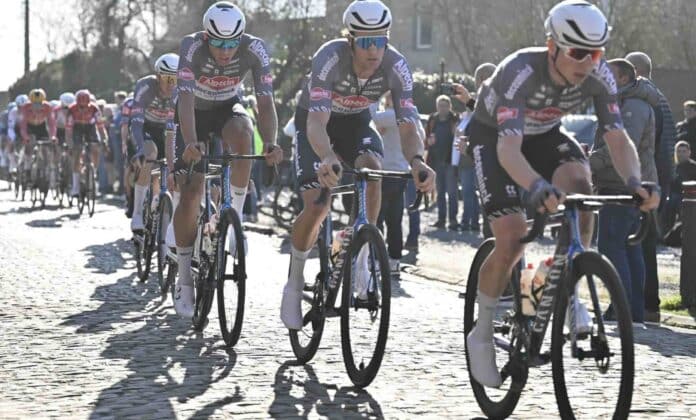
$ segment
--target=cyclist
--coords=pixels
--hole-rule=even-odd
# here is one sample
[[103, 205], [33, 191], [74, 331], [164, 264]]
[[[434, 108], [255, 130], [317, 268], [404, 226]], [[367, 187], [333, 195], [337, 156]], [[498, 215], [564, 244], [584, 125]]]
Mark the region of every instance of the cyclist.
[[22, 159], [17, 159], [21, 162], [14, 162], [15, 150], [19, 153], [22, 149], [15, 145], [17, 137], [20, 133], [20, 125], [22, 117], [20, 109], [24, 105], [30, 101], [27, 94], [20, 94], [14, 99], [15, 107], [9, 110], [8, 115], [8, 140], [9, 138], [7, 152], [10, 156], [10, 173], [19, 166], [21, 170], [28, 170], [31, 164], [20, 166]]
[[[30, 164], [33, 150], [32, 140], [50, 140], [57, 144], [56, 129], [56, 124], [52, 107], [46, 99], [46, 95], [43, 89], [38, 88], [29, 91], [29, 103], [24, 104], [20, 109], [21, 114], [20, 129], [22, 140], [23, 138], [25, 169]], [[54, 171], [50, 171], [51, 177], [51, 184], [55, 183], [54, 175]]]
[[54, 117], [56, 121], [57, 130], [56, 134], [58, 138], [59, 144], [63, 144], [65, 141], [65, 126], [67, 121], [68, 111], [69, 107], [75, 102], [75, 95], [70, 92], [65, 92], [60, 95], [59, 101], [60, 101], [58, 106], [54, 107]]
[[[83, 89], [76, 92], [75, 96], [76, 98], [75, 103], [69, 107], [66, 125], [66, 139], [73, 144], [71, 146], [73, 158], [73, 174], [71, 196], [79, 196], [80, 169], [80, 156], [82, 149], [83, 142], [97, 143], [108, 141], [108, 137], [99, 108], [91, 99], [91, 95], [88, 89]], [[99, 147], [91, 147], [91, 165], [95, 166], [98, 161], [99, 155]]]
[[[610, 28], [605, 17], [597, 7], [581, 0], [565, 0], [551, 9], [545, 22], [547, 47], [521, 49], [509, 56], [499, 64], [493, 76], [483, 83], [468, 130], [470, 154], [474, 160], [481, 199], [496, 240], [494, 249], [479, 271], [478, 322], [467, 338], [473, 376], [481, 385], [499, 387], [502, 381], [496, 366], [492, 322], [498, 298], [505, 288], [514, 266], [521, 257], [524, 248], [519, 240], [525, 235], [526, 225], [517, 185], [527, 191], [529, 204], [539, 211], [555, 212], [564, 198], [564, 192], [591, 194], [590, 174], [587, 158], [577, 142], [559, 127], [561, 117], [579, 107], [586, 100], [592, 97], [599, 122], [598, 129], [609, 147], [614, 165], [628, 187], [643, 199], [641, 210], [655, 209], [659, 201], [659, 193], [655, 188], [650, 192], [641, 183], [640, 165], [634, 145], [624, 129], [616, 96], [617, 88], [611, 70], [602, 56], [609, 37]], [[580, 212], [581, 233], [585, 246], [589, 245], [592, 232], [591, 212]]]
[[9, 154], [7, 150], [9, 146], [8, 127], [8, 115], [12, 108], [16, 105], [12, 102], [10, 102], [5, 110], [0, 113], [0, 179], [9, 179]]
[[[390, 9], [378, 0], [353, 1], [344, 12], [343, 23], [350, 34], [345, 37], [332, 40], [322, 45], [313, 57], [311, 72], [304, 86], [295, 115], [297, 147], [296, 156], [296, 172], [305, 207], [295, 220], [292, 231], [292, 249], [288, 281], [284, 288], [281, 309], [281, 319], [288, 329], [302, 328], [301, 299], [304, 282], [304, 265], [317, 236], [320, 225], [330, 208], [329, 203], [314, 204], [319, 195], [319, 188], [336, 186], [342, 175], [334, 173], [332, 167], [342, 161], [348, 165], [359, 168], [380, 169], [383, 152], [381, 137], [371, 126], [370, 104], [378, 101], [382, 95], [391, 90], [404, 155], [415, 174], [425, 170], [428, 175], [424, 182], [414, 177], [417, 188], [429, 192], [434, 184], [434, 173], [423, 161], [423, 144], [416, 129], [419, 117], [412, 100], [413, 80], [406, 60], [395, 48], [388, 44], [392, 17]], [[367, 215], [370, 223], [376, 223], [381, 203], [381, 187], [379, 182], [369, 182], [367, 189]], [[367, 259], [362, 257], [357, 273], [367, 276]]]
[[[239, 8], [230, 2], [220, 1], [209, 7], [203, 17], [203, 31], [188, 35], [181, 41], [178, 77], [178, 87], [179, 93], [176, 116], [177, 128], [177, 169], [186, 168], [195, 161], [194, 173], [188, 184], [181, 175], [177, 181], [181, 195], [174, 217], [174, 230], [177, 247], [179, 277], [176, 288], [175, 309], [181, 316], [192, 317], [194, 308], [194, 294], [190, 268], [192, 249], [196, 234], [196, 224], [203, 188], [203, 167], [199, 161], [201, 154], [198, 142], [209, 142], [214, 135], [222, 138], [224, 151], [245, 154], [251, 151], [254, 130], [251, 121], [240, 102], [240, 85], [246, 74], [251, 71], [259, 109], [259, 129], [262, 138], [269, 151], [266, 155], [267, 164], [276, 164], [282, 160], [282, 150], [276, 146], [277, 118], [274, 102], [270, 58], [263, 40], [245, 33], [245, 16]], [[241, 218], [251, 167], [250, 161], [237, 161], [231, 177], [232, 205]]]
[[[151, 164], [142, 164], [146, 149], [155, 149], [148, 159], [163, 159], [166, 155], [168, 164], [173, 170], [173, 154], [174, 116], [175, 110], [177, 73], [179, 58], [177, 54], [169, 53], [161, 56], [155, 62], [155, 75], [150, 75], [142, 78], [136, 82], [134, 97], [129, 116], [131, 133], [136, 145], [136, 151], [131, 161], [135, 171], [139, 174], [134, 189], [134, 208], [131, 223], [131, 230], [135, 232], [144, 229], [143, 214], [143, 204], [148, 187], [150, 184]], [[153, 192], [153, 206], [158, 196], [159, 191]], [[155, 186], [158, 190], [159, 184], [155, 182]], [[149, 147], [145, 148], [146, 143]]]

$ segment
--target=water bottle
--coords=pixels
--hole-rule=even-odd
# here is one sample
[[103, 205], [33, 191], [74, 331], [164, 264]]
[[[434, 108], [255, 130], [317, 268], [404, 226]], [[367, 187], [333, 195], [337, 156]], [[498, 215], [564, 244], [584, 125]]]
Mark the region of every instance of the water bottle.
[[521, 272], [520, 281], [520, 285], [522, 309], [522, 313], [527, 316], [532, 316], [536, 314], [536, 309], [531, 297], [532, 293], [532, 284], [535, 273], [533, 264], [529, 263]]
[[531, 285], [531, 292], [530, 297], [535, 309], [535, 312], [541, 300], [545, 286], [547, 277], [553, 263], [553, 259], [554, 258], [550, 257], [540, 263], [534, 275]]

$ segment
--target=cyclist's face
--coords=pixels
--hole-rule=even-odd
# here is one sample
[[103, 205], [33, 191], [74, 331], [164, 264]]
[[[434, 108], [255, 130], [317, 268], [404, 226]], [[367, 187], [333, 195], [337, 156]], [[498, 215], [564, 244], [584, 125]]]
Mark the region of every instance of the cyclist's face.
[[592, 59], [590, 55], [586, 56], [583, 60], [579, 61], [571, 57], [561, 48], [556, 56], [556, 48], [560, 48], [553, 41], [549, 41], [549, 52], [552, 57], [556, 57], [556, 69], [573, 85], [579, 85], [586, 79], [595, 67], [596, 63]]
[[229, 64], [239, 48], [220, 48], [214, 47], [208, 43], [208, 45], [210, 52], [217, 64], [223, 66]]
[[176, 87], [177, 79], [176, 75], [160, 74], [158, 77], [159, 86], [161, 94], [165, 97], [170, 97], [173, 91]]
[[366, 49], [361, 47], [359, 42], [356, 42], [356, 38], [363, 37], [370, 37], [374, 36], [379, 37], [387, 36], [386, 32], [380, 34], [356, 32], [353, 38], [353, 58], [356, 69], [363, 72], [375, 72], [381, 64], [387, 47], [379, 48], [373, 44]]

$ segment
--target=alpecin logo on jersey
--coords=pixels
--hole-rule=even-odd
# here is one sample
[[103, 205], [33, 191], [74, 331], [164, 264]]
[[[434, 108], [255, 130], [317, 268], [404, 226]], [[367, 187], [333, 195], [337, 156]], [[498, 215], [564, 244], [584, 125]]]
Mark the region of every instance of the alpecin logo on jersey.
[[560, 119], [564, 113], [561, 109], [554, 107], [547, 107], [539, 110], [535, 110], [527, 108], [525, 111], [525, 116], [539, 122], [547, 122]]
[[262, 67], [267, 67], [270, 63], [270, 58], [262, 41], [258, 40], [254, 40], [249, 46], [249, 50], [258, 57], [261, 63]]
[[393, 66], [394, 71], [401, 81], [402, 85], [403, 91], [413, 91], [413, 81], [412, 76], [407, 63], [405, 59], [402, 59]]
[[179, 78], [185, 81], [192, 81], [196, 78], [195, 77], [191, 69], [189, 68], [182, 68], [182, 69], [178, 71], [178, 78]]
[[362, 109], [367, 108], [370, 104], [369, 99], [363, 96], [356, 96], [358, 95], [350, 96], [342, 96], [334, 92], [332, 94], [332, 100], [338, 105], [344, 108], [351, 109]]
[[223, 90], [235, 86], [239, 83], [240, 79], [239, 77], [235, 77], [217, 76], [210, 78], [206, 76], [201, 76], [199, 79], [199, 83], [214, 90]]

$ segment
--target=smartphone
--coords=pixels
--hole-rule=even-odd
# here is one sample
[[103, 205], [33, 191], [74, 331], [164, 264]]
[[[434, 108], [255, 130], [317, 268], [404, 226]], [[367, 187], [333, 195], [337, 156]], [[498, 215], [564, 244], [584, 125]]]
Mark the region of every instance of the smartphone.
[[449, 96], [457, 94], [452, 83], [441, 83], [440, 86], [441, 94], [447, 95]]

